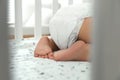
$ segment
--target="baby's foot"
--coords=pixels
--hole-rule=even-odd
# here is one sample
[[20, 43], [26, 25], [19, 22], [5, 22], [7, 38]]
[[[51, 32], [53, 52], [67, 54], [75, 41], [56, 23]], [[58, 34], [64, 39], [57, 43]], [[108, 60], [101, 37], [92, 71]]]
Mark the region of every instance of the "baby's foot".
[[47, 58], [47, 56], [46, 55], [52, 52], [52, 50], [50, 46], [50, 42], [48, 37], [42, 37], [38, 43], [36, 49], [35, 47], [34, 56], [36, 57], [40, 57], [45, 58], [43, 57]]
[[43, 58], [54, 59], [54, 56], [52, 52], [49, 53], [43, 56], [40, 56], [40, 58]]
[[41, 47], [37, 48], [36, 49], [34, 55], [35, 53], [35, 57], [40, 57], [44, 58], [45, 57], [46, 59], [46, 55], [47, 55], [52, 52], [51, 48], [46, 46]]

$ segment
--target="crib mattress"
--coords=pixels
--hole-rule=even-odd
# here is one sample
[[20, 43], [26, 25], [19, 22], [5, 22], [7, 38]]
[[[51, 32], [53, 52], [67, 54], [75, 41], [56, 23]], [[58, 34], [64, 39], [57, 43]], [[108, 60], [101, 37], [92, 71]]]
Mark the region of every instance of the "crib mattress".
[[56, 61], [48, 59], [36, 58], [33, 55], [34, 49], [37, 42], [37, 40], [31, 39], [24, 39], [20, 41], [11, 40], [9, 41], [10, 51], [9, 59], [10, 63], [9, 70], [12, 77], [12, 80], [90, 80], [90, 64], [89, 62], [73, 61]]

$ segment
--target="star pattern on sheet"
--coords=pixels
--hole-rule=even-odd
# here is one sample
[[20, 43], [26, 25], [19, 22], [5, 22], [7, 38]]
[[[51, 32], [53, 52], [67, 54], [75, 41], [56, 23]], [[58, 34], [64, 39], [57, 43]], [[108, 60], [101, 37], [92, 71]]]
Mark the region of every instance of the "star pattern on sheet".
[[36, 58], [33, 56], [34, 54], [35, 45], [37, 44], [37, 41], [33, 39], [24, 39], [20, 41], [13, 40], [9, 40], [10, 51], [9, 60], [10, 63], [9, 70], [11, 74], [10, 75], [12, 76], [12, 80], [90, 80], [90, 63], [88, 62], [72, 61], [56, 61], [48, 59]]

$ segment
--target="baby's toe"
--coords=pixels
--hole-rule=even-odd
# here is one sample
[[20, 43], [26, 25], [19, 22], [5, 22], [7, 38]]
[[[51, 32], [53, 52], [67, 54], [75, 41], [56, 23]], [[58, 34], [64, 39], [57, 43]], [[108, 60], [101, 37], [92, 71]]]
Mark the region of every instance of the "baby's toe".
[[39, 57], [39, 54], [34, 54], [34, 57]]
[[39, 53], [36, 51], [34, 51], [34, 57], [39, 57]]
[[45, 58], [45, 56], [41, 56], [41, 58]]
[[39, 54], [39, 58], [42, 58], [41, 54], [40, 56]]
[[45, 58], [48, 58], [48, 55], [45, 55]]
[[54, 54], [53, 53], [49, 53], [48, 55], [49, 59], [53, 59], [54, 58]]

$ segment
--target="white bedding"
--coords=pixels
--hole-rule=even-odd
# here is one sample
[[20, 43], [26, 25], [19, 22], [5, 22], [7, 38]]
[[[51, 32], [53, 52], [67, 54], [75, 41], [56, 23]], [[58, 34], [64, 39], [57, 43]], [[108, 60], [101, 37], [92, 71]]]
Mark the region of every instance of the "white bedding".
[[37, 42], [37, 40], [31, 39], [25, 39], [20, 41], [10, 40], [9, 42], [11, 50], [10, 51], [10, 58], [9, 56], [10, 62], [10, 66], [9, 68], [11, 73], [13, 77], [12, 77], [13, 79], [11, 80], [90, 80], [90, 76], [89, 78], [90, 72], [90, 63], [86, 62], [74, 61], [66, 61], [68, 62], [62, 61], [64, 62], [58, 61], [58, 62], [53, 60], [38, 58], [33, 57], [33, 53], [35, 46], [35, 45]]

